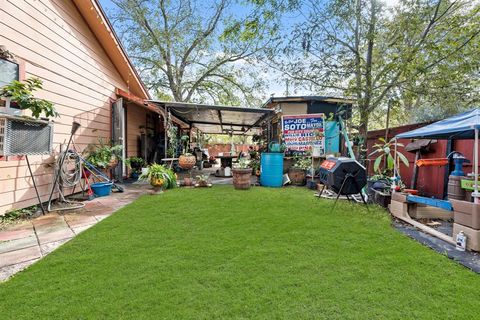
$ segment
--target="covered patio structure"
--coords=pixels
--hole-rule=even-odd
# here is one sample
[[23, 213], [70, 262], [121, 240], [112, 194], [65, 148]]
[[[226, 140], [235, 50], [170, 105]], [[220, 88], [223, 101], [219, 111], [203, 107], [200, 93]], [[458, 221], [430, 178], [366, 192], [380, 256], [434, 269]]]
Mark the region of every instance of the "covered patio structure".
[[[206, 134], [252, 135], [261, 133], [262, 124], [267, 121], [274, 115], [275, 111], [270, 109], [262, 108], [255, 108], [232, 106], [178, 102], [173, 102], [150, 100], [149, 102], [155, 104], [164, 111], [166, 115], [171, 115], [190, 126], [190, 131], [194, 128]], [[167, 150], [167, 143], [168, 139], [165, 139], [165, 150]]]
[[190, 125], [191, 128], [194, 127], [207, 134], [219, 134], [252, 135], [259, 132], [262, 123], [267, 120], [270, 116], [274, 114], [274, 110], [263, 108], [255, 108], [232, 106], [201, 104], [181, 102], [171, 102], [152, 100], [148, 101], [155, 104], [164, 110], [166, 114], [170, 113], [182, 121]]

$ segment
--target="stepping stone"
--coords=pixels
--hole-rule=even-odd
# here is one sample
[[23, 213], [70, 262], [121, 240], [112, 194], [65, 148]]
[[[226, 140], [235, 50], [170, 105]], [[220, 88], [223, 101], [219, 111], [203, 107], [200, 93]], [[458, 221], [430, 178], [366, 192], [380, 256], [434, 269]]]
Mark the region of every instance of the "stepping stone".
[[[72, 228], [75, 234], [77, 235], [82, 232], [88, 229], [94, 225], [95, 224], [92, 224], [88, 225], [84, 225], [77, 227]], [[96, 219], [95, 221], [97, 222]]]
[[12, 276], [17, 273], [25, 269], [39, 260], [40, 259], [33, 259], [35, 260], [31, 260], [13, 265], [1, 268], [0, 269], [0, 282], [5, 281]]
[[66, 229], [68, 229], [68, 226], [63, 217], [59, 216], [58, 215], [55, 219], [51, 219], [50, 218], [49, 223], [42, 223], [38, 224], [34, 221], [35, 230], [38, 236], [39, 235], [43, 235], [59, 231]]
[[12, 251], [29, 247], [38, 245], [37, 239], [34, 234], [33, 236], [6, 241], [0, 241], [0, 253], [2, 253]]
[[70, 228], [75, 228], [96, 223], [97, 221], [94, 216], [88, 215], [65, 215], [64, 217], [66, 221]]
[[67, 239], [74, 237], [75, 235], [71, 229], [69, 228], [65, 228], [59, 230], [47, 233], [37, 234], [40, 244], [41, 245], [51, 242]]
[[17, 239], [30, 237], [35, 235], [32, 224], [28, 228], [16, 230], [11, 230], [7, 229], [7, 230], [0, 231], [0, 241], [7, 241]]
[[61, 240], [57, 241], [55, 241], [48, 243], [40, 245], [41, 251], [44, 256], [47, 255], [62, 245], [70, 240], [70, 238]]
[[41, 258], [42, 256], [40, 250], [41, 249], [37, 246], [21, 249], [0, 254], [0, 268], [4, 267], [35, 259]]

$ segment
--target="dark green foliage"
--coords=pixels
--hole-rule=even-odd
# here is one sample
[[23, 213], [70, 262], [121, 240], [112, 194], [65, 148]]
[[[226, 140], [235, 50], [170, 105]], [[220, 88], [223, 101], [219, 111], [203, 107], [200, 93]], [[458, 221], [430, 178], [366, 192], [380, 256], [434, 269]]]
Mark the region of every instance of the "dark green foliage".
[[121, 156], [123, 147], [120, 145], [111, 145], [107, 143], [100, 139], [98, 144], [92, 144], [87, 147], [85, 152], [88, 154], [86, 160], [90, 163], [98, 168], [104, 169], [109, 167], [112, 161], [122, 160]]

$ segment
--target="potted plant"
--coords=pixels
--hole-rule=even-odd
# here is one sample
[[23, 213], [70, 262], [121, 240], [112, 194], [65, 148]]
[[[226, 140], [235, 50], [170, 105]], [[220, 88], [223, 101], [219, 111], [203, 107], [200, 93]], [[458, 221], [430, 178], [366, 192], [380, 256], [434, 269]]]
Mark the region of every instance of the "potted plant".
[[[391, 176], [393, 175], [394, 164], [395, 160], [395, 154], [397, 159], [397, 169], [401, 160], [406, 167], [409, 167], [409, 161], [403, 153], [398, 150], [398, 147], [405, 147], [402, 143], [397, 142], [395, 146], [395, 140], [393, 139], [388, 142], [383, 138], [377, 139], [382, 143], [377, 143], [373, 145], [374, 151], [369, 154], [369, 156], [378, 155], [374, 162], [373, 168], [375, 172], [382, 175]], [[382, 169], [381, 164], [384, 160], [384, 166]]]
[[183, 185], [187, 187], [193, 186], [194, 184], [191, 174], [191, 172], [189, 172], [188, 175], [185, 176], [183, 180]]
[[253, 174], [258, 177], [259, 175], [260, 177], [260, 159], [254, 158], [250, 160], [250, 166], [252, 169], [252, 174]]
[[140, 175], [139, 179], [142, 180], [147, 181], [156, 189], [160, 189], [162, 190], [174, 188], [177, 185], [175, 173], [170, 169], [166, 168], [165, 166], [158, 164], [154, 163], [148, 167], [148, 170]]
[[260, 153], [257, 151], [252, 148], [254, 147], [250, 147], [249, 153], [250, 159], [250, 166], [252, 169], [252, 174], [258, 177], [259, 175], [260, 177]]
[[196, 158], [193, 154], [189, 153], [188, 152], [189, 135], [182, 135], [181, 139], [183, 146], [183, 150], [182, 155], [180, 155], [178, 162], [180, 167], [183, 169], [187, 170], [191, 169], [195, 166], [196, 162]]
[[112, 145], [105, 143], [100, 139], [98, 144], [92, 144], [87, 147], [85, 151], [86, 151], [88, 155], [86, 159], [88, 162], [99, 169], [103, 170], [115, 167], [117, 165], [118, 161], [122, 160], [121, 154], [123, 147], [120, 145]]
[[168, 141], [167, 156], [172, 158], [176, 156], [176, 155], [178, 144], [177, 136], [178, 132], [178, 126], [174, 125], [170, 118], [168, 118], [167, 128], [166, 133], [167, 133]]
[[306, 179], [306, 172], [311, 166], [311, 161], [310, 157], [306, 156], [296, 156], [295, 161], [295, 163], [289, 168], [288, 175], [290, 180], [293, 185], [301, 186], [305, 185]]
[[[397, 168], [399, 168], [400, 160], [405, 166], [409, 167], [409, 162], [405, 155], [397, 149], [400, 147], [404, 147], [404, 145], [397, 142], [395, 147], [395, 140], [393, 139], [387, 142], [384, 138], [379, 138], [380, 143], [375, 143], [373, 147], [374, 151], [368, 156], [377, 155], [373, 165], [373, 169], [377, 174], [369, 179], [370, 186], [368, 192], [373, 194], [374, 202], [384, 207], [387, 207], [391, 200], [391, 183], [390, 178], [393, 174], [393, 170], [395, 166], [395, 155], [397, 159]], [[403, 190], [406, 186], [400, 181], [396, 181], [397, 191]], [[381, 166], [383, 160], [385, 166]]]
[[251, 179], [252, 169], [250, 166], [250, 161], [244, 158], [241, 158], [236, 166], [232, 169], [233, 177], [233, 184], [235, 189], [244, 190], [249, 189], [251, 185]]
[[207, 175], [200, 175], [196, 177], [196, 187], [208, 187], [209, 185], [209, 176]]
[[131, 169], [131, 178], [135, 179], [139, 179], [138, 178], [142, 170], [142, 167], [146, 165], [146, 161], [142, 158], [138, 157], [130, 157], [125, 160], [125, 162], [126, 166]]

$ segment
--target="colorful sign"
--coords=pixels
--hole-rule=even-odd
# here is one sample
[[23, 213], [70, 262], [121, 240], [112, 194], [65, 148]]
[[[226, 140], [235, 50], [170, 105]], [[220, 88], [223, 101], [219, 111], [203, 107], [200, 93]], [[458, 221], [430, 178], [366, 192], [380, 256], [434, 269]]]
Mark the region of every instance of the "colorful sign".
[[282, 126], [283, 140], [288, 150], [300, 152], [310, 151], [314, 147], [320, 148], [320, 153], [324, 155], [325, 145], [325, 115], [323, 114], [312, 114], [296, 115], [282, 116]]

